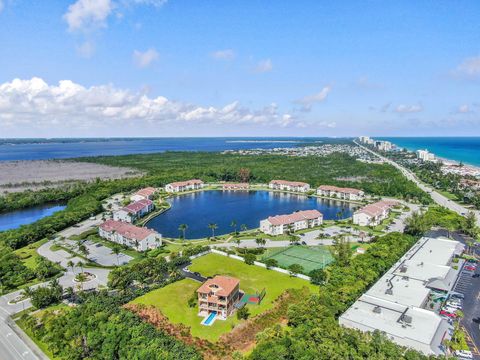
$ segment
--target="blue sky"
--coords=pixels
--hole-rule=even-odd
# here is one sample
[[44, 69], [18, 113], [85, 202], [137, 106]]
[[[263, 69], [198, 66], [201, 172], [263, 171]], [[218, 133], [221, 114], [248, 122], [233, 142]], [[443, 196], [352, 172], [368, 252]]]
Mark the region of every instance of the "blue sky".
[[87, 0], [0, 0], [0, 137], [63, 136], [241, 136], [355, 136], [360, 135], [391, 136], [480, 135], [480, 1], [277, 1]]

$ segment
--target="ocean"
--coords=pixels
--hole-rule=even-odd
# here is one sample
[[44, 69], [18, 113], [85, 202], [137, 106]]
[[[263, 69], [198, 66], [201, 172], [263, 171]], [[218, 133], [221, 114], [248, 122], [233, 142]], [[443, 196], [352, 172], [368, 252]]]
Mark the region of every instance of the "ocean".
[[413, 151], [420, 149], [426, 149], [433, 153], [438, 157], [453, 160], [467, 164], [478, 166], [480, 166], [480, 137], [384, 137], [378, 137], [378, 139], [390, 141], [400, 147]]
[[243, 138], [109, 138], [87, 139], [0, 139], [0, 161], [25, 160], [36, 160], [59, 159], [106, 155], [120, 155], [174, 151], [217, 151], [259, 148], [266, 149], [280, 147], [289, 147], [320, 143], [326, 141], [335, 141], [334, 139], [320, 138], [254, 138], [247, 137]]
[[[0, 139], [0, 161], [62, 159], [90, 156], [111, 155], [121, 155], [170, 151], [216, 151], [250, 149], [255, 148], [267, 149], [281, 147], [290, 147], [328, 143], [344, 143], [352, 139], [344, 138], [294, 138], [290, 137], [274, 138], [265, 137], [261, 138], [246, 137], [238, 138], [109, 138], [87, 139]], [[387, 140], [410, 150], [427, 149], [439, 157], [459, 161], [473, 165], [480, 166], [480, 137], [374, 137], [378, 139]]]

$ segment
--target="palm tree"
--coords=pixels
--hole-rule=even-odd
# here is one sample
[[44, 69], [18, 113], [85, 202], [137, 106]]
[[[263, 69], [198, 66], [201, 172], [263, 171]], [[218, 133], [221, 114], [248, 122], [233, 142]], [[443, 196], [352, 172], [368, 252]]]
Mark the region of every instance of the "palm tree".
[[112, 247], [111, 252], [116, 255], [117, 263], [118, 266], [119, 264], [119, 255], [121, 252], [121, 247], [118, 245], [116, 244]]
[[248, 230], [248, 228], [246, 224], [241, 224], [240, 228], [242, 232], [244, 232]]
[[78, 249], [82, 255], [83, 255], [87, 258], [89, 254], [89, 251], [84, 244], [80, 244], [82, 245], [79, 245]]
[[236, 220], [232, 220], [231, 224], [229, 225], [234, 229], [234, 233], [237, 234], [237, 224]]
[[67, 267], [70, 267], [72, 269], [72, 273], [74, 273], [74, 264], [72, 260], [69, 260], [67, 263]]
[[136, 250], [138, 251], [139, 246], [139, 242], [136, 238], [134, 241], [134, 242]]
[[216, 237], [215, 236], [215, 229], [219, 228], [218, 227], [218, 225], [214, 223], [210, 223], [209, 225], [208, 223], [208, 227], [212, 230], [212, 238]]
[[80, 267], [81, 271], [81, 273], [83, 273], [83, 269], [84, 263], [82, 261], [78, 261], [80, 262], [77, 262], [76, 266], [79, 267]]
[[186, 224], [180, 224], [178, 230], [182, 232], [182, 236], [185, 241], [185, 233], [188, 228], [188, 225]]

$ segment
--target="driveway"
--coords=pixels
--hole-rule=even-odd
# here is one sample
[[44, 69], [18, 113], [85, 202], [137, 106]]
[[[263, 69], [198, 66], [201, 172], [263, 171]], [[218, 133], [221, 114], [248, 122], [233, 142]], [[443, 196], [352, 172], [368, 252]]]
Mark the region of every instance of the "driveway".
[[[114, 254], [110, 248], [100, 243], [95, 243], [88, 240], [83, 243], [87, 249], [89, 253], [87, 257], [90, 260], [100, 265], [105, 266], [125, 265], [133, 259], [131, 256], [121, 253], [118, 256]], [[78, 242], [71, 240], [64, 240], [63, 242], [67, 244], [73, 248], [78, 254]]]

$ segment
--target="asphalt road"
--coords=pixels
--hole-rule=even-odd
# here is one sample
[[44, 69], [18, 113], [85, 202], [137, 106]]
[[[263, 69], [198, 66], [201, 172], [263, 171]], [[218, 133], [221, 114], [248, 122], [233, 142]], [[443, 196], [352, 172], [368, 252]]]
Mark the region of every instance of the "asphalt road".
[[[458, 214], [463, 215], [467, 214], [470, 210], [459, 204], [447, 198], [432, 188], [419, 181], [415, 174], [410, 171], [397, 163], [389, 159], [384, 157], [377, 153], [360, 144], [355, 141], [355, 145], [356, 144], [367, 151], [381, 159], [385, 162], [399, 169], [406, 178], [412, 181], [420, 188], [424, 191], [430, 194], [433, 200], [438, 204], [458, 213]], [[473, 211], [476, 215], [477, 219], [477, 225], [480, 226], [480, 211]]]

